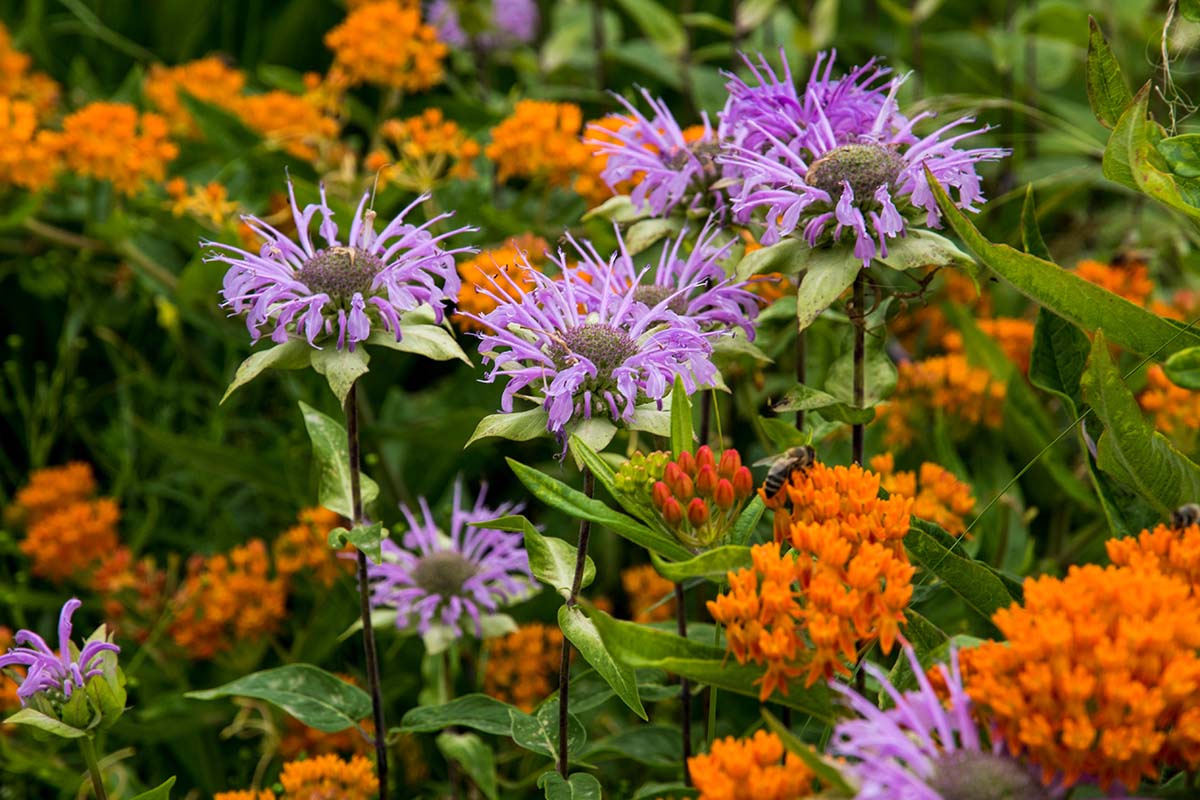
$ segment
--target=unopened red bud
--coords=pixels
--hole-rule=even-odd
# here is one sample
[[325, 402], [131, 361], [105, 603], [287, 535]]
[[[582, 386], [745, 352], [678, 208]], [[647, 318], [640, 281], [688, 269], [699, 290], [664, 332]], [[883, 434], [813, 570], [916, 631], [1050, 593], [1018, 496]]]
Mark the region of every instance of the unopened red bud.
[[737, 471], [742, 465], [739, 453], [733, 449], [729, 449], [724, 451], [720, 459], [718, 472], [721, 477], [731, 479]]
[[715, 504], [722, 510], [726, 511], [733, 507], [736, 498], [733, 484], [728, 479], [722, 478], [717, 485], [713, 495]]
[[690, 524], [695, 528], [700, 528], [709, 520], [709, 513], [707, 504], [699, 498], [694, 498], [689, 504], [687, 510], [687, 518]]
[[754, 492], [754, 483], [752, 475], [750, 471], [747, 467], [741, 466], [734, 474], [732, 482], [736, 497], [740, 500], [747, 498]]
[[674, 484], [668, 484], [674, 496], [682, 502], [686, 502], [692, 499], [695, 495], [694, 484], [691, 478], [686, 475], [681, 475], [679, 481]]
[[693, 476], [696, 474], [697, 464], [695, 459], [690, 452], [684, 450], [676, 460], [677, 465], [688, 475]]
[[657, 481], [654, 485], [652, 492], [652, 499], [655, 506], [658, 510], [662, 511], [667, 500], [671, 498], [671, 493], [667, 484], [662, 481]]
[[711, 448], [707, 445], [702, 445], [696, 453], [696, 458], [697, 470], [706, 466], [715, 468], [716, 464], [715, 458]]
[[698, 493], [703, 497], [712, 497], [714, 491], [717, 485], [718, 479], [717, 473], [713, 466], [709, 465], [704, 465], [699, 468], [695, 482], [695, 486]]
[[668, 526], [674, 528], [679, 526], [683, 518], [683, 509], [679, 502], [673, 497], [669, 497], [665, 502], [661, 511], [664, 520]]
[[665, 469], [663, 478], [669, 485], [680, 480], [684, 473], [678, 464], [673, 462], [667, 464]]

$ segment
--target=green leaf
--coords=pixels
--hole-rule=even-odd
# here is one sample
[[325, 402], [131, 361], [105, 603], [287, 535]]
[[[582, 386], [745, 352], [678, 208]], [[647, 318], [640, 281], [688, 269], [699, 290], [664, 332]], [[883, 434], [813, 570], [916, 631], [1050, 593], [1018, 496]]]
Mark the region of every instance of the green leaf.
[[687, 34], [675, 15], [654, 0], [617, 0], [618, 5], [630, 16], [645, 35], [659, 47], [663, 54], [671, 58], [677, 57], [683, 52], [687, 42]]
[[803, 384], [798, 384], [786, 394], [784, 398], [773, 406], [775, 413], [799, 411], [819, 411], [825, 418], [849, 424], [867, 424], [875, 418], [875, 408], [857, 408], [847, 403], [842, 402], [830, 394], [814, 389]]
[[1194, 218], [1200, 218], [1200, 183], [1195, 178], [1177, 175], [1166, 170], [1166, 162], [1157, 150], [1157, 144], [1165, 137], [1162, 128], [1148, 118], [1148, 107], [1151, 85], [1148, 81], [1137, 94], [1116, 125], [1105, 148], [1102, 165], [1104, 175], [1111, 180], [1143, 193]]
[[998, 276], [1035, 301], [1090, 332], [1102, 327], [1113, 332], [1113, 341], [1136, 353], [1163, 358], [1179, 350], [1200, 344], [1200, 336], [1186, 332], [1136, 305], [1044, 260], [1017, 251], [1006, 245], [997, 245], [990, 243], [953, 203], [939, 184], [930, 176], [931, 188], [946, 219], [970, 251]]
[[606, 448], [615, 436], [617, 428], [609, 419], [601, 417], [594, 417], [583, 419], [568, 425], [566, 431], [568, 435], [577, 437], [598, 452]]
[[1143, 415], [1136, 400], [1125, 384], [1109, 353], [1104, 332], [1098, 332], [1093, 342], [1089, 366], [1083, 378], [1083, 394], [1106, 429], [1097, 443], [1099, 466], [1147, 500], [1164, 515], [1200, 496], [1200, 468], [1172, 445]]
[[31, 707], [26, 707], [9, 716], [4, 720], [5, 724], [26, 725], [61, 738], [70, 739], [84, 737], [88, 735], [87, 731], [68, 725]]
[[744, 281], [756, 274], [777, 272], [791, 276], [796, 274], [803, 268], [809, 249], [806, 242], [798, 239], [786, 238], [773, 245], [762, 247], [747, 254], [740, 260], [735, 269], [736, 279]]
[[418, 706], [408, 711], [403, 717], [398, 732], [407, 733], [418, 733], [439, 731], [452, 726], [466, 727], [493, 735], [512, 736], [512, 713], [523, 714], [519, 709], [484, 694], [468, 694], [441, 705]]
[[1157, 143], [1157, 151], [1165, 160], [1171, 171], [1176, 175], [1189, 178], [1200, 177], [1200, 134], [1193, 133], [1180, 135], [1163, 139]]
[[369, 355], [365, 347], [359, 346], [354, 351], [336, 349], [330, 345], [321, 350], [313, 350], [311, 354], [311, 363], [315, 371], [326, 377], [329, 385], [340, 404], [344, 406], [347, 394], [355, 382], [368, 371]]
[[1021, 224], [1021, 230], [1022, 244], [1025, 252], [1045, 261], [1053, 261], [1049, 249], [1042, 236], [1037, 217], [1036, 202], [1032, 184], [1028, 184], [1026, 188], [1026, 194], [1022, 209]]
[[729, 539], [733, 543], [739, 545], [745, 545], [749, 540], [765, 511], [765, 501], [756, 493], [736, 521]]
[[445, 732], [436, 737], [436, 744], [444, 756], [458, 764], [488, 800], [497, 800], [498, 794], [495, 759], [492, 750], [474, 733], [457, 733]]
[[810, 745], [802, 741], [785, 725], [765, 707], [760, 710], [767, 727], [780, 738], [786, 750], [797, 755], [821, 782], [837, 796], [851, 797], [856, 792], [847, 782], [835, 763], [818, 752]]
[[303, 340], [292, 339], [282, 344], [275, 345], [265, 350], [254, 353], [240, 364], [233, 380], [228, 386], [220, 401], [222, 405], [234, 391], [253, 380], [266, 369], [299, 369], [309, 366], [311, 353], [321, 352], [311, 347]]
[[250, 151], [257, 149], [262, 141], [259, 134], [247, 127], [237, 116], [226, 110], [203, 100], [198, 99], [183, 89], [178, 96], [208, 143], [219, 149], [222, 153], [243, 157]]
[[627, 251], [632, 255], [636, 255], [649, 248], [659, 241], [678, 232], [681, 228], [681, 221], [673, 218], [665, 219], [647, 219], [636, 222], [628, 230], [623, 237]]
[[1086, 455], [1089, 474], [1097, 493], [1112, 536], [1117, 537], [1135, 536], [1145, 529], [1151, 528], [1162, 519], [1161, 514], [1148, 503], [1116, 480], [1100, 469], [1089, 451]]
[[157, 787], [137, 795], [130, 800], [169, 800], [170, 795], [170, 791], [177, 779], [173, 776]]
[[669, 562], [651, 552], [651, 559], [655, 568], [663, 577], [675, 582], [680, 582], [692, 578], [704, 578], [718, 583], [725, 581], [727, 573], [752, 566], [752, 561], [749, 547], [734, 545], [727, 545], [710, 550], [685, 561]]
[[1200, 391], [1200, 347], [1193, 347], [1175, 353], [1165, 361], [1164, 366], [1167, 377], [1174, 383], [1180, 387], [1194, 391]]
[[1057, 396], [1066, 403], [1069, 412], [1074, 418], [1083, 404], [1080, 382], [1087, 363], [1091, 345], [1086, 335], [1074, 325], [1045, 308], [1039, 308], [1035, 329], [1033, 347], [1028, 378], [1034, 385]]
[[1179, 10], [1182, 16], [1189, 21], [1194, 22], [1200, 22], [1200, 0], [1181, 0], [1179, 4]]
[[186, 692], [185, 697], [202, 700], [233, 696], [254, 698], [272, 703], [309, 727], [329, 733], [353, 727], [372, 714], [371, 698], [365, 691], [309, 664], [292, 664], [250, 674], [214, 689]]
[[453, 336], [442, 327], [434, 324], [409, 324], [401, 323], [401, 340], [397, 342], [393, 334], [380, 330], [373, 332], [367, 340], [367, 344], [385, 347], [398, 351], [422, 355], [435, 361], [459, 360], [471, 367], [472, 363]]
[[892, 269], [903, 270], [931, 267], [962, 267], [973, 273], [977, 268], [975, 261], [952, 242], [941, 235], [928, 230], [918, 228], [909, 231], [905, 237], [888, 241], [888, 256], [875, 259]]
[[481, 420], [464, 447], [468, 447], [474, 442], [487, 437], [498, 437], [515, 441], [526, 441], [548, 435], [548, 413], [541, 407], [519, 412], [490, 414]]
[[[348, 446], [346, 431], [340, 423], [301, 401], [299, 404], [313, 448], [313, 453], [319, 472], [319, 487], [318, 496], [320, 505], [346, 518], [353, 518]], [[379, 496], [379, 487], [366, 473], [360, 473], [360, 491], [364, 508], [370, 505]]]
[[[671, 433], [671, 411], [666, 408], [660, 410], [656, 407], [656, 403], [651, 402], [635, 407], [633, 418], [627, 425], [629, 429], [647, 432], [656, 436], [669, 437]], [[611, 440], [611, 437], [599, 447], [592, 446], [596, 450], [603, 450]]]
[[1014, 599], [998, 576], [984, 564], [947, 548], [932, 531], [936, 529], [939, 533], [946, 534], [931, 523], [913, 518], [909, 533], [905, 536], [904, 543], [909, 553], [920, 566], [937, 577], [972, 609], [991, 624], [992, 615], [998, 610], [1011, 605]]
[[671, 397], [670, 432], [672, 452], [674, 458], [678, 458], [683, 451], [692, 451], [694, 439], [692, 411], [692, 404], [683, 383], [682, 377], [676, 376]]
[[336, 549], [341, 548], [348, 542], [377, 564], [382, 562], [381, 543], [386, 534], [381, 522], [376, 522], [369, 525], [358, 525], [349, 530], [342, 527], [335, 528], [329, 532], [327, 540], [330, 547]]
[[[578, 551], [576, 547], [559, 538], [543, 536], [526, 517], [519, 515], [511, 515], [488, 522], [487, 527], [500, 530], [522, 532], [531, 570], [537, 579], [554, 589], [565, 598], [570, 597], [576, 566]], [[589, 555], [586, 559], [580, 588], [588, 587], [594, 578], [596, 569], [593, 561]]]
[[601, 204], [582, 214], [582, 221], [587, 221], [594, 218], [599, 218], [618, 223], [626, 223], [648, 218], [651, 212], [648, 205], [635, 206], [628, 195], [618, 195], [608, 199]]
[[[558, 723], [559, 703], [556, 697], [543, 703], [533, 715], [526, 714], [514, 708], [510, 708], [512, 738], [517, 745], [527, 750], [556, 759], [558, 750]], [[568, 754], [578, 753], [586, 743], [586, 730], [574, 714], [568, 714]]]
[[637, 680], [633, 668], [617, 661], [607, 649], [593, 622], [576, 606], [563, 605], [558, 612], [558, 622], [563, 634], [578, 650], [585, 659], [608, 684], [628, 707], [644, 720], [649, 721], [638, 692]]
[[676, 540], [651, 529], [633, 518], [612, 509], [600, 500], [588, 498], [582, 493], [539, 471], [508, 458], [507, 462], [523, 485], [541, 501], [578, 519], [588, 519], [647, 549], [677, 560], [684, 560], [691, 557], [691, 552]]
[[601, 785], [595, 777], [586, 773], [580, 773], [572, 774], [566, 779], [556, 772], [551, 771], [543, 774], [538, 780], [538, 787], [544, 789], [545, 795], [545, 800], [602, 800]]
[[1094, 115], [1106, 127], [1111, 129], [1116, 126], [1122, 114], [1132, 101], [1133, 97], [1123, 75], [1114, 53], [1095, 19], [1089, 15], [1089, 26], [1090, 30], [1086, 66], [1087, 95]]
[[681, 735], [676, 727], [665, 725], [643, 725], [619, 731], [599, 741], [590, 743], [580, 757], [584, 762], [593, 763], [603, 757], [627, 759], [638, 763], [660, 768], [672, 768], [678, 766]]
[[[634, 668], [653, 667], [708, 685], [758, 698], [760, 689], [756, 684], [765, 672], [764, 668], [752, 664], [740, 665], [721, 648], [685, 639], [669, 632], [615, 619], [598, 609], [590, 608], [586, 611], [595, 624], [609, 651], [618, 659]], [[789, 682], [787, 695], [775, 692], [770, 699], [774, 702], [791, 707], [823, 721], [832, 721], [834, 715], [828, 688], [819, 683], [806, 689], [801, 678]]]
[[813, 249], [807, 259], [804, 274], [797, 292], [797, 329], [803, 331], [813, 323], [854, 281], [863, 268], [862, 260], [854, 255], [852, 249], [847, 247]]

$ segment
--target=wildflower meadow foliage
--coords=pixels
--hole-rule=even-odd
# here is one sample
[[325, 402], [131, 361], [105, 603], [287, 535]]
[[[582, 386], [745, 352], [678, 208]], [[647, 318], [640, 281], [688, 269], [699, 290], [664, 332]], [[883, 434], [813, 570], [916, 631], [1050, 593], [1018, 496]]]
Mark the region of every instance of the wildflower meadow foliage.
[[1195, 0], [1025, 3], [726, 0], [264, 0], [252, 3], [0, 2], [0, 511], [0, 800], [94, 797], [98, 800], [683, 800], [1066, 800], [1200, 797], [1200, 160], [1193, 106], [1200, 10]]

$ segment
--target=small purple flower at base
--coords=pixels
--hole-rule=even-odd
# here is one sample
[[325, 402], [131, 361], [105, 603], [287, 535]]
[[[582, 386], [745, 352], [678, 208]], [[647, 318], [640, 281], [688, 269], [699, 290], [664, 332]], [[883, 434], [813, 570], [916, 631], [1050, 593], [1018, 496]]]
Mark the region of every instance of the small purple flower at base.
[[98, 662], [103, 652], [120, 653], [118, 645], [102, 641], [87, 642], [76, 659], [71, 653], [72, 615], [82, 604], [80, 600], [72, 598], [62, 608], [58, 624], [59, 652], [54, 652], [40, 635], [30, 630], [19, 630], [14, 637], [15, 646], [0, 656], [0, 667], [25, 666], [27, 671], [16, 692], [23, 706], [37, 693], [61, 693], [63, 698], [70, 698], [74, 690], [82, 688], [90, 678], [101, 675], [103, 670]]
[[[244, 217], [245, 222], [265, 242], [257, 255], [230, 244], [203, 242], [214, 249], [205, 259], [229, 264], [222, 292], [224, 303], [235, 314], [244, 314], [253, 342], [258, 340], [266, 327], [276, 344], [301, 337], [320, 350], [319, 340], [336, 336], [336, 349], [354, 349], [378, 325], [401, 340], [401, 316], [424, 304], [431, 307], [440, 323], [443, 303], [456, 297], [460, 284], [453, 255], [472, 248], [444, 249], [444, 241], [473, 228], [465, 227], [435, 235], [430, 228], [453, 215], [444, 213], [420, 225], [405, 223], [405, 217], [428, 197], [421, 196], [377, 232], [374, 209], [367, 209], [369, 194], [363, 195], [347, 232], [340, 231], [321, 187], [321, 202], [300, 208], [289, 180], [290, 202], [297, 231], [295, 241], [259, 218]], [[316, 242], [310, 227], [319, 215]]]
[[[494, 507], [485, 506], [486, 488], [484, 484], [472, 508], [462, 505], [462, 481], [455, 484], [449, 532], [444, 535], [436, 525], [426, 499], [420, 498], [420, 520], [408, 506], [400, 506], [410, 528], [403, 536], [403, 547], [386, 538], [383, 543], [383, 562], [367, 567], [372, 587], [372, 607], [395, 609], [397, 627], [404, 629], [415, 624], [419, 633], [426, 633], [434, 623], [482, 637], [482, 617], [522, 597], [530, 589], [533, 579], [521, 534], [471, 525], [518, 512], [521, 506], [507, 503]], [[463, 616], [471, 620], [469, 629]]]

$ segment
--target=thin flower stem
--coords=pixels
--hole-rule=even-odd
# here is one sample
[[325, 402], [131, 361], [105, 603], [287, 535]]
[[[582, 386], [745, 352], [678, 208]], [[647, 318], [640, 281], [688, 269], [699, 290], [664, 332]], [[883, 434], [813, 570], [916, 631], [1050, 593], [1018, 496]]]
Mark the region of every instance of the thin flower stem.
[[[681, 722], [682, 762], [684, 770], [684, 781], [686, 785], [691, 785], [690, 774], [686, 766], [691, 755], [691, 696], [690, 681], [685, 677], [680, 677], [681, 695]], [[683, 638], [687, 639], [687, 617], [683, 584], [677, 581], [674, 585], [674, 593], [676, 605], [676, 617], [678, 634]]]
[[[804, 330], [798, 331], [795, 346], [795, 356], [796, 360], [795, 371], [796, 382], [803, 385], [806, 381], [806, 349], [806, 334]], [[803, 409], [796, 412], [795, 425], [797, 430], [802, 431], [804, 427], [805, 413]]]
[[90, 736], [80, 737], [80, 747], [87, 767], [97, 800], [109, 800], [104, 784], [94, 745]]
[[[559, 674], [558, 769], [561, 776], [567, 778], [569, 772], [568, 749], [569, 692], [571, 644], [564, 634], [562, 645]], [[591, 522], [583, 518], [580, 523], [576, 566], [570, 594], [566, 601], [568, 608], [576, 605], [586, 563]], [[594, 496], [595, 480], [593, 473], [586, 466], [582, 468], [584, 494], [589, 499]]]
[[[372, 701], [374, 727], [374, 742], [381, 799], [388, 796], [388, 772], [386, 738], [387, 732], [384, 719], [380, 671], [374, 631], [371, 619], [367, 562], [366, 556], [360, 549], [357, 553], [357, 574], [360, 592], [360, 609], [363, 628], [363, 637], [368, 683]], [[352, 524], [356, 527], [363, 523], [363, 505], [361, 493], [359, 428], [357, 394], [358, 383], [354, 382], [348, 392], [345, 403], [351, 490]]]
[[[851, 317], [854, 327], [853, 362], [853, 405], [857, 408], [862, 408], [864, 404], [865, 388], [865, 330], [866, 322], [864, 310], [865, 302], [865, 282], [863, 271], [859, 270], [853, 285], [853, 313]], [[862, 465], [864, 458], [864, 425], [856, 422], [852, 427], [852, 459], [855, 464]]]

